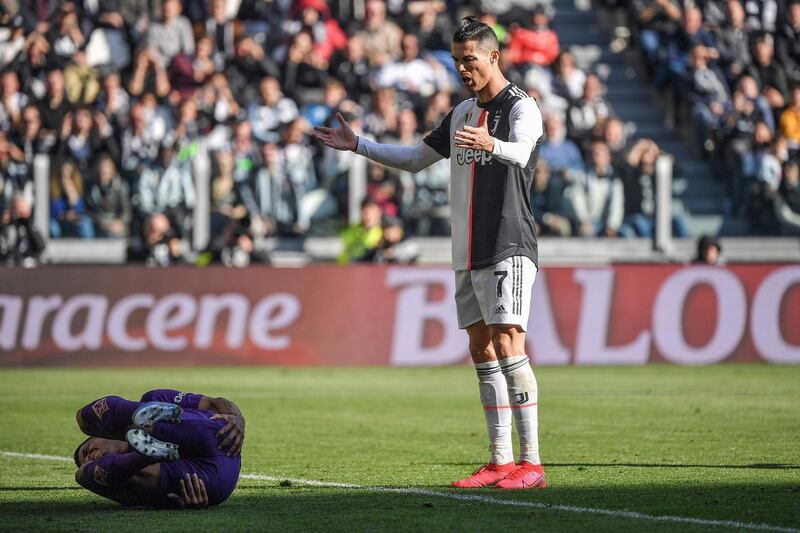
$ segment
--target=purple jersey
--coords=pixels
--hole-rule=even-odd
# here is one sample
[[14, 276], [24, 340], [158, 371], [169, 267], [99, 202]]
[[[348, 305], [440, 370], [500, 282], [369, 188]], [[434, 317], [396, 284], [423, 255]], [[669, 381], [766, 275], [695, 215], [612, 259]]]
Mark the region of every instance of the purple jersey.
[[180, 481], [187, 474], [196, 473], [203, 481], [206, 487], [210, 505], [216, 505], [227, 499], [233, 491], [238, 481], [241, 464], [241, 456], [227, 456], [225, 450], [218, 449], [219, 440], [215, 435], [226, 423], [222, 420], [211, 420], [213, 412], [197, 408], [202, 395], [167, 389], [159, 389], [145, 393], [142, 397], [141, 402], [161, 401], [179, 405], [184, 408], [180, 424], [156, 423], [151, 433], [156, 438], [177, 444], [179, 448], [180, 458], [176, 461], [160, 463], [160, 488], [162, 497], [166, 500], [169, 493], [180, 494]]

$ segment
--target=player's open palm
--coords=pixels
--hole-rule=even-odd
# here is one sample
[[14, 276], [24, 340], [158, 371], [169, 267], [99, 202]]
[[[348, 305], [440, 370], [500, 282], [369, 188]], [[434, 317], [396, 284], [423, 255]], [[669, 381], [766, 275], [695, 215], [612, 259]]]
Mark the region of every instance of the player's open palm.
[[197, 509], [207, 507], [209, 502], [205, 485], [203, 481], [195, 474], [189, 474], [187, 473], [184, 478], [180, 480], [180, 494], [172, 493], [168, 494], [168, 497], [175, 502], [178, 508], [183, 509]]
[[349, 150], [354, 151], [357, 146], [357, 136], [341, 114], [337, 112], [336, 117], [340, 127], [334, 128], [319, 126], [315, 127], [312, 136], [326, 146], [339, 150]]

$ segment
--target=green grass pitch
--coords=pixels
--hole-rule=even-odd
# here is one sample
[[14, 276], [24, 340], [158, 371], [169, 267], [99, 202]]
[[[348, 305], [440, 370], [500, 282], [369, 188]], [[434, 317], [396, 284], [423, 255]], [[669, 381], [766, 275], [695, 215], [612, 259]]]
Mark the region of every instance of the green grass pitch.
[[[738, 529], [754, 524], [800, 529], [800, 367], [737, 365], [692, 368], [657, 365], [633, 368], [537, 368], [540, 391], [540, 435], [543, 461], [552, 487], [543, 491], [503, 492], [492, 489], [461, 491], [446, 487], [450, 481], [467, 474], [486, 459], [485, 429], [473, 371], [468, 366], [430, 369], [350, 368], [281, 369], [271, 368], [121, 369], [83, 370], [3, 370], [0, 374], [0, 530], [7, 531], [431, 531], [580, 531], [592, 530], [687, 531]], [[73, 416], [79, 406], [106, 393], [132, 397], [159, 386], [228, 397], [240, 405], [248, 419], [242, 472], [260, 475], [241, 479], [232, 497], [219, 507], [198, 511], [159, 511], [123, 508], [77, 488], [72, 464], [64, 461], [10, 455], [6, 452], [70, 456], [81, 437]], [[286, 478], [353, 484], [359, 487], [337, 487], [279, 483]], [[624, 515], [625, 511], [665, 517], [679, 517], [679, 521]], [[687, 517], [711, 521], [692, 524]], [[409, 490], [378, 490], [379, 486]]]

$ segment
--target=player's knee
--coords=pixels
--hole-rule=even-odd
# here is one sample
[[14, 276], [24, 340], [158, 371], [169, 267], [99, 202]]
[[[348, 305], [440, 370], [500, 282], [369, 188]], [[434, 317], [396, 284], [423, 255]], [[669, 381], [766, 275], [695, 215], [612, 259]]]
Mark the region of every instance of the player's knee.
[[503, 329], [499, 329], [492, 334], [492, 342], [496, 353], [499, 358], [510, 357], [518, 354], [514, 353], [515, 349], [511, 331]]
[[84, 465], [76, 470], [75, 476], [75, 480], [81, 487], [87, 488], [89, 480], [89, 475], [86, 468], [90, 465]]
[[488, 362], [496, 359], [493, 348], [489, 343], [470, 342], [469, 347], [470, 354], [473, 362]]

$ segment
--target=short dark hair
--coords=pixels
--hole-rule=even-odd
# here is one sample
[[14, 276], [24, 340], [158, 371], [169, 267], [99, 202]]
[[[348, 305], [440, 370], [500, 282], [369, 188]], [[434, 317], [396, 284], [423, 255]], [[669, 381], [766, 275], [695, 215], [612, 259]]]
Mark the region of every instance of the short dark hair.
[[482, 49], [495, 50], [499, 49], [499, 42], [495, 31], [488, 25], [482, 22], [472, 15], [464, 18], [461, 25], [454, 34], [453, 38], [453, 42], [458, 43], [463, 43], [469, 41], [475, 41]]
[[92, 436], [88, 437], [77, 446], [74, 452], [73, 458], [76, 465], [79, 469], [82, 465], [80, 463], [79, 458], [79, 454], [81, 449], [92, 437], [90, 437]]

